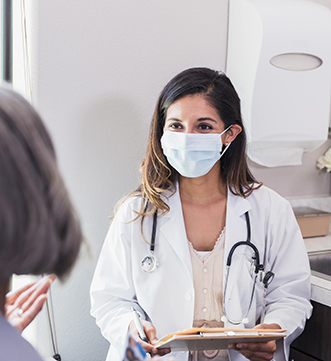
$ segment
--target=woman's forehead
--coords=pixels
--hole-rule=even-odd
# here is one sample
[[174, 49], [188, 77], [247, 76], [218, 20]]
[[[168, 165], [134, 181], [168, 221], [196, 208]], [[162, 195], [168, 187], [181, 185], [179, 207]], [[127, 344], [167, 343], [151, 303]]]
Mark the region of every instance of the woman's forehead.
[[192, 95], [188, 95], [181, 98], [176, 101], [170, 105], [167, 111], [166, 115], [166, 119], [173, 118], [182, 117], [186, 118], [191, 117], [199, 118], [210, 117], [216, 120], [220, 120], [218, 112], [206, 99], [204, 95], [200, 94], [196, 94]]

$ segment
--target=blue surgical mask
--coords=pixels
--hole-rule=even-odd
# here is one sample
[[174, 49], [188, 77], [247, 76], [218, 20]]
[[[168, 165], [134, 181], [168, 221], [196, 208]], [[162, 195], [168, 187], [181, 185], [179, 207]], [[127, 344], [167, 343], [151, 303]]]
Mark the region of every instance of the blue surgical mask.
[[221, 137], [231, 126], [219, 134], [216, 133], [208, 134], [184, 133], [171, 131], [165, 131], [161, 139], [161, 145], [164, 153], [169, 163], [183, 176], [191, 178], [194, 178], [202, 176], [208, 173], [229, 147], [231, 143], [228, 144], [221, 154], [223, 144]]

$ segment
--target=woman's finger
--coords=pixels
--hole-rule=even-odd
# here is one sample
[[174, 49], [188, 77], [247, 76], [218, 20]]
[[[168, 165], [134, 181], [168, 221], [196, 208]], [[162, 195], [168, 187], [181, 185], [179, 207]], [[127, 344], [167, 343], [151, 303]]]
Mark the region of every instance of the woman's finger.
[[276, 342], [274, 341], [270, 341], [268, 342], [259, 342], [253, 343], [255, 342], [249, 343], [239, 343], [235, 346], [239, 349], [243, 349], [255, 352], [270, 352], [274, 353], [276, 350]]
[[172, 350], [168, 349], [158, 349], [153, 346], [158, 343], [158, 339], [156, 335], [156, 333], [157, 333], [155, 328], [151, 323], [144, 321], [143, 324], [144, 329], [145, 333], [150, 345], [152, 346], [151, 351], [148, 351], [153, 355], [158, 355], [162, 356], [170, 352]]
[[23, 312], [21, 316], [20, 315], [21, 320], [20, 321], [17, 325], [17, 327], [21, 332], [31, 323], [41, 310], [47, 298], [47, 294], [42, 294], [37, 298], [33, 304], [27, 311]]
[[276, 349], [276, 341], [268, 341], [270, 342], [252, 343], [244, 343], [232, 344], [228, 347], [237, 351], [241, 353], [245, 357], [252, 361], [265, 361], [272, 360], [274, 356]]
[[22, 293], [34, 286], [37, 282], [33, 282], [17, 290], [15, 290], [11, 291], [6, 294], [6, 304], [8, 305], [12, 305]]
[[38, 281], [31, 283], [17, 290], [9, 292], [6, 296], [6, 304], [8, 311], [6, 309], [6, 314], [13, 312], [13, 308], [9, 306], [13, 306], [15, 311], [16, 308], [22, 308], [23, 304], [29, 300], [29, 303], [26, 305], [24, 310], [26, 309], [28, 304], [32, 304], [37, 297], [42, 294], [47, 293], [50, 286], [57, 276], [53, 275], [49, 275], [44, 277]]
[[24, 312], [34, 305], [35, 301], [37, 300], [39, 296], [44, 295], [46, 295], [51, 285], [55, 278], [53, 277], [48, 276], [38, 281], [32, 291], [24, 298], [20, 299], [20, 302], [25, 302], [20, 304], [20, 306]]
[[6, 303], [5, 310], [5, 316], [10, 323], [21, 332], [28, 326], [41, 310], [47, 298], [47, 293], [52, 283], [56, 277], [52, 275], [44, 277], [37, 282], [34, 282], [16, 291], [12, 291], [8, 296], [9, 301], [14, 303]]
[[274, 356], [274, 354], [260, 352], [256, 353], [248, 351], [239, 351], [244, 357], [251, 361], [269, 361], [273, 360]]
[[158, 342], [158, 338], [156, 336], [156, 330], [154, 326], [149, 322], [144, 320], [142, 320], [142, 325], [145, 333], [148, 340], [148, 343], [142, 341], [135, 326], [133, 321], [130, 323], [129, 328], [132, 334], [140, 345], [142, 346], [144, 350], [152, 355], [158, 355], [162, 356], [170, 352], [172, 350], [168, 349], [160, 349], [160, 350], [154, 347], [154, 345]]

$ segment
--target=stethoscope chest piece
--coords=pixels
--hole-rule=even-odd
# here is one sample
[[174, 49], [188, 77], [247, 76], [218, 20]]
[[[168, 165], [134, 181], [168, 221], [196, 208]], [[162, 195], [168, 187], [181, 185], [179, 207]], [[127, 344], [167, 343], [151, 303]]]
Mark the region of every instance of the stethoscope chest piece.
[[141, 262], [141, 267], [144, 272], [150, 273], [154, 271], [158, 268], [158, 262], [156, 258], [153, 254], [151, 254], [144, 257]]

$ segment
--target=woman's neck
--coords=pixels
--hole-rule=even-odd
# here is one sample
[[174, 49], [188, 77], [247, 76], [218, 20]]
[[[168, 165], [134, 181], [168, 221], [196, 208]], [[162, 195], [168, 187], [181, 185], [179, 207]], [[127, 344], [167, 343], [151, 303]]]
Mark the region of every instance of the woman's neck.
[[226, 182], [222, 180], [220, 176], [220, 172], [219, 167], [213, 167], [207, 174], [201, 177], [195, 178], [179, 177], [179, 188], [181, 197], [183, 200], [183, 196], [187, 200], [193, 202], [198, 202], [205, 203], [214, 202], [218, 199], [222, 199], [226, 198], [227, 194], [227, 186]]

